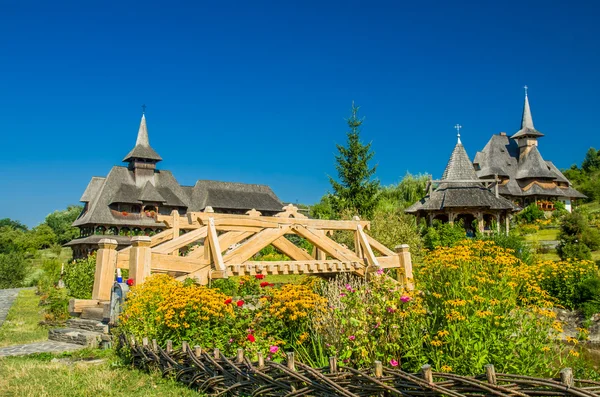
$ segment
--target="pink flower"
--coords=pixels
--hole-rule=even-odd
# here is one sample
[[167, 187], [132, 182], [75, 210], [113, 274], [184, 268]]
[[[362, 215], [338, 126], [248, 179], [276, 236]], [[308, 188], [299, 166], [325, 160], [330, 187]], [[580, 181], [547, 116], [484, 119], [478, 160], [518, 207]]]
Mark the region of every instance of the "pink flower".
[[391, 359], [390, 362], [389, 362], [391, 366], [395, 367], [399, 365], [398, 361], [393, 359]]
[[344, 297], [347, 295], [344, 293], [340, 293], [339, 297], [340, 295], [340, 297]]
[[412, 300], [412, 298], [411, 297], [406, 295], [402, 295], [400, 299], [402, 302], [406, 303]]
[[352, 291], [352, 288], [350, 284], [346, 284], [345, 287], [346, 290], [351, 291]]
[[393, 313], [397, 310], [391, 307], [388, 307], [387, 310], [389, 313]]
[[270, 346], [269, 351], [273, 354], [278, 352], [279, 348], [278, 346], [274, 345], [272, 346]]
[[379, 269], [375, 272], [379, 275], [381, 275], [385, 272], [384, 271], [383, 269]]
[[349, 340], [354, 341], [355, 340], [355, 336], [353, 335], [352, 335], [348, 337]]
[[230, 344], [233, 343], [233, 342], [234, 341], [232, 337], [230, 340], [229, 338], [229, 342]]

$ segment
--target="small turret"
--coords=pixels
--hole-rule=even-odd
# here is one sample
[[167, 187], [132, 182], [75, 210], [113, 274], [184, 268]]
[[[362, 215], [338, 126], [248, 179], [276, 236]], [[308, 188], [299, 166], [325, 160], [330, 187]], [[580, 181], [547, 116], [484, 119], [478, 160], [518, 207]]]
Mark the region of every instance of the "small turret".
[[153, 176], [156, 168], [156, 164], [162, 159], [150, 145], [146, 123], [145, 115], [143, 112], [135, 146], [122, 161], [129, 163], [128, 168], [134, 171], [137, 186], [142, 186], [149, 181], [154, 184]]

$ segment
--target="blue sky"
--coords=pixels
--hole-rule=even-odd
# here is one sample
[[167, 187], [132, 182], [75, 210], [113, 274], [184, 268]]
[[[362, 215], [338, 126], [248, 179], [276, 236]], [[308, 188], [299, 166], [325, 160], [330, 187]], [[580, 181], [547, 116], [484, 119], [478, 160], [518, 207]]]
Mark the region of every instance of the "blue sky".
[[596, 2], [522, 1], [485, 2], [301, 1], [40, 2], [0, 0], [0, 217], [12, 217], [34, 227], [49, 213], [78, 201], [91, 176], [104, 176], [134, 146], [142, 106], [145, 102], [151, 144], [164, 160], [159, 166], [172, 171], [181, 184], [193, 184], [198, 178], [269, 184], [284, 201], [315, 203], [329, 188], [327, 175], [334, 175], [335, 144], [345, 142], [346, 121], [353, 99], [360, 107], [365, 120], [362, 138], [373, 143], [379, 178], [383, 184], [397, 183], [406, 172], [441, 174], [456, 141], [454, 124], [462, 124], [462, 140], [472, 159], [493, 133], [518, 131], [523, 101], [523, 85], [528, 84], [535, 127], [547, 135], [539, 142], [542, 155], [562, 169], [580, 161], [590, 146], [600, 147], [597, 115], [600, 108], [600, 23], [600, 8]]

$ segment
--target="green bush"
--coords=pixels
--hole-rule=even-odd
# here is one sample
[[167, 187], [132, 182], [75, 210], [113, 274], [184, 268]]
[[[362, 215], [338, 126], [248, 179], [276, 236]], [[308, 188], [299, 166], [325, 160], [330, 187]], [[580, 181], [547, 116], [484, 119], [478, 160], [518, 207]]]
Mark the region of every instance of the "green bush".
[[538, 220], [544, 219], [545, 217], [544, 211], [543, 211], [534, 203], [532, 203], [519, 213], [516, 217], [517, 221], [526, 223], [531, 224]]
[[12, 252], [14, 253], [0, 254], [0, 289], [21, 287], [28, 273], [30, 265], [25, 260], [22, 254]]
[[61, 269], [62, 265], [58, 259], [54, 258], [44, 259], [43, 260], [41, 268], [42, 270], [42, 274], [39, 278], [37, 285], [40, 293], [44, 294], [56, 286], [60, 278]]
[[64, 288], [51, 287], [44, 293], [40, 296], [40, 304], [44, 309], [45, 322], [50, 323], [56, 323], [64, 321], [69, 318], [68, 307], [69, 300], [68, 291]]
[[65, 285], [68, 289], [71, 296], [78, 299], [91, 299], [92, 295], [95, 272], [96, 264], [96, 256], [95, 253], [84, 259], [79, 259], [65, 265], [64, 272], [64, 279]]
[[449, 224], [451, 223], [442, 223], [436, 220], [433, 225], [428, 228], [423, 238], [423, 242], [426, 248], [431, 250], [440, 247], [452, 247], [457, 243], [465, 239], [466, 235], [465, 229], [461, 223]]
[[596, 277], [594, 278], [586, 279], [577, 286], [578, 298], [579, 307], [586, 318], [590, 318], [593, 314], [600, 313], [600, 278]]

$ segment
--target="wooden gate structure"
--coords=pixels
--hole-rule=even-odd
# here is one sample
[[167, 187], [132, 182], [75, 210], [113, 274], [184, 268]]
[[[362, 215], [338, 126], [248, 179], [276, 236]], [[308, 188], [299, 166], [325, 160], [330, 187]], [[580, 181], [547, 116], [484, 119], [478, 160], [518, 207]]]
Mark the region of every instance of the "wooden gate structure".
[[[83, 308], [109, 301], [116, 268], [129, 269], [129, 276], [138, 285], [152, 273], [170, 273], [179, 279], [194, 278], [201, 284], [208, 284], [210, 279], [226, 278], [231, 276], [265, 274], [311, 274], [328, 276], [341, 272], [349, 272], [362, 276], [380, 269], [396, 268], [399, 282], [408, 289], [412, 289], [412, 265], [408, 245], [397, 246], [394, 252], [364, 232], [370, 228], [370, 222], [361, 220], [357, 216], [352, 220], [325, 220], [309, 219], [290, 204], [274, 216], [263, 216], [256, 210], [248, 211], [246, 215], [214, 213], [209, 206], [204, 212], [191, 212], [182, 217], [176, 210], [169, 215], [156, 215], [156, 220], [169, 226], [166, 230], [151, 237], [143, 236], [133, 237], [131, 246], [117, 252], [116, 240], [102, 239], [99, 244], [92, 300], [71, 302], [71, 312], [78, 312]], [[284, 261], [253, 261], [253, 257], [261, 250], [270, 245], [291, 259]], [[354, 251], [329, 237], [336, 231], [348, 231], [354, 234]], [[309, 241], [314, 247], [312, 254], [294, 244], [286, 235], [297, 235]]]

